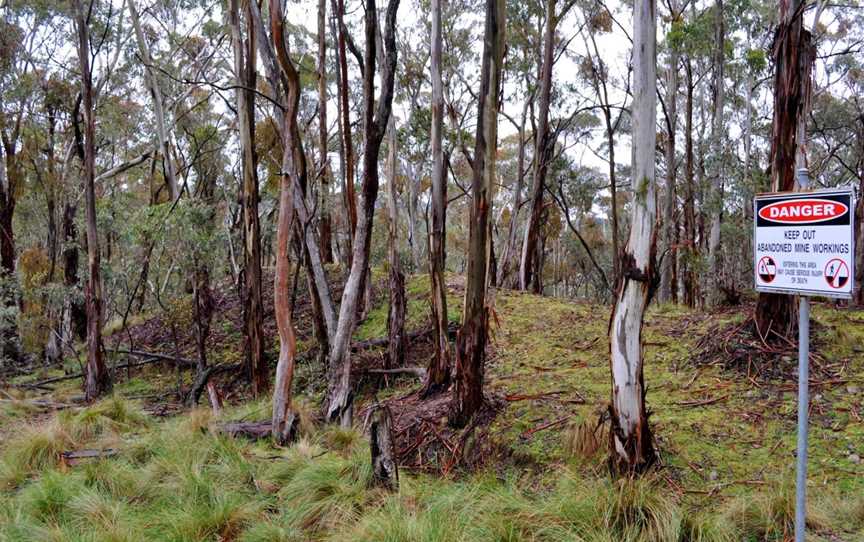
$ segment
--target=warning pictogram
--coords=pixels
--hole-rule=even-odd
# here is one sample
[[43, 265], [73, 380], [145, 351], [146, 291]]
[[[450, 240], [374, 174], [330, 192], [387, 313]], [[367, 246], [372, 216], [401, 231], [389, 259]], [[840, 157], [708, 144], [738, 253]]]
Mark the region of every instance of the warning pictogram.
[[775, 279], [777, 272], [776, 262], [772, 258], [767, 256], [760, 259], [758, 263], [757, 270], [759, 276], [762, 281], [766, 283], [770, 283]]
[[839, 289], [846, 285], [849, 279], [849, 268], [846, 262], [840, 259], [832, 259], [826, 265], [824, 273], [825, 279], [831, 288]]

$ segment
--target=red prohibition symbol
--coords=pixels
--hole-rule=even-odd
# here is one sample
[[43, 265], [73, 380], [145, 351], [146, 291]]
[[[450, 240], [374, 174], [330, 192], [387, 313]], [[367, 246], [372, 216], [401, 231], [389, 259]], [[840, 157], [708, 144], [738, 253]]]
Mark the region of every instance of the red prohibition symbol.
[[765, 283], [772, 283], [776, 277], [777, 271], [776, 264], [772, 257], [766, 256], [760, 259], [757, 265], [757, 272], [761, 280]]
[[829, 286], [835, 289], [839, 289], [846, 285], [849, 280], [849, 268], [846, 262], [838, 258], [836, 258], [829, 261], [826, 265], [824, 272], [825, 279]]

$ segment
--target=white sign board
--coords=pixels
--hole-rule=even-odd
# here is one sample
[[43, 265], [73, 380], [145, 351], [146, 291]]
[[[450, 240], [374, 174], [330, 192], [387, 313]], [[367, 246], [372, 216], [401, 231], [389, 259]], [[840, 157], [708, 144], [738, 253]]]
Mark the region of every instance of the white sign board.
[[754, 200], [754, 271], [756, 291], [842, 298], [851, 298], [854, 281], [854, 195], [851, 188], [811, 192], [760, 194]]

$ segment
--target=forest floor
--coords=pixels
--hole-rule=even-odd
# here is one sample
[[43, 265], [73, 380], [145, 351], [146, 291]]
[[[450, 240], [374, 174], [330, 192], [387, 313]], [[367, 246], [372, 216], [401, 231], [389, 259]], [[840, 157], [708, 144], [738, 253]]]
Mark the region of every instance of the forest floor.
[[[324, 386], [323, 368], [314, 359], [307, 307], [300, 291], [297, 307], [300, 360], [295, 387], [303, 421], [301, 442], [287, 449], [218, 434], [210, 408], [184, 409], [176, 398], [176, 385], [188, 386], [193, 375], [160, 363], [118, 372], [113, 397], [89, 407], [80, 406], [80, 380], [61, 381], [40, 389], [26, 388], [34, 376], [13, 378], [0, 388], [0, 540], [199, 540], [288, 541], [323, 540], [414, 541], [556, 540], [585, 541], [725, 541], [790, 539], [794, 509], [794, 471], [796, 428], [795, 344], [769, 350], [748, 335], [752, 304], [706, 313], [671, 306], [651, 306], [644, 329], [647, 401], [660, 458], [660, 466], [638, 481], [611, 481], [606, 470], [603, 427], [596, 429], [609, 400], [608, 307], [499, 290], [495, 295], [489, 358], [486, 368], [488, 407], [481, 424], [459, 433], [445, 428], [446, 398], [419, 400], [417, 379], [370, 376], [364, 370], [382, 365], [383, 348], [366, 348], [354, 354], [359, 393], [355, 431], [320, 426], [315, 419]], [[864, 542], [864, 313], [815, 302], [809, 476], [808, 540]], [[154, 352], [195, 359], [187, 306], [179, 303], [173, 316], [140, 320], [108, 341], [108, 347]], [[391, 405], [401, 470], [398, 492], [370, 488], [369, 448], [362, 429], [364, 411], [376, 401]], [[219, 292], [210, 363], [238, 363], [243, 351], [239, 304], [231, 293]], [[229, 374], [218, 378], [227, 402], [219, 421], [268, 419], [268, 400], [256, 400]], [[428, 327], [427, 276], [414, 276], [408, 282], [409, 332]], [[386, 336], [387, 295], [376, 289], [375, 305], [355, 335], [357, 342]], [[424, 366], [431, 352], [428, 336], [420, 335], [410, 344], [407, 364]], [[463, 291], [460, 276], [448, 276], [450, 320], [458, 321]], [[269, 353], [274, 360], [278, 341], [268, 314]], [[62, 452], [85, 451], [100, 457], [64, 458]], [[52, 369], [39, 378], [62, 376], [64, 371]], [[79, 370], [76, 360], [68, 360], [66, 372]]]

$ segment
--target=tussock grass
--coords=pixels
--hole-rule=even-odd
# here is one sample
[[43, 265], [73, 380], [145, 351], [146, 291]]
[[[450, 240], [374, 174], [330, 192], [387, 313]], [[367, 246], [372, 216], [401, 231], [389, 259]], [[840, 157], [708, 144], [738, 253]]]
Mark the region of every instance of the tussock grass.
[[53, 468], [58, 464], [61, 453], [71, 447], [74, 441], [71, 435], [56, 419], [44, 424], [25, 427], [4, 446], [2, 458], [0, 458], [0, 489], [11, 489], [20, 485], [29, 477], [39, 472]]
[[149, 422], [148, 418], [128, 402], [118, 396], [114, 396], [76, 413], [69, 411], [61, 411], [57, 416], [58, 421], [72, 437], [75, 441], [85, 442], [110, 433], [117, 435], [146, 427]]
[[[723, 513], [724, 519], [735, 525], [740, 537], [758, 540], [782, 540], [794, 534], [795, 514], [795, 487], [794, 480], [786, 479], [775, 483], [758, 493], [740, 496], [732, 500], [727, 504]], [[822, 507], [820, 502], [811, 495], [808, 501], [806, 520], [808, 530], [821, 531], [829, 529], [831, 525], [830, 517]]]

